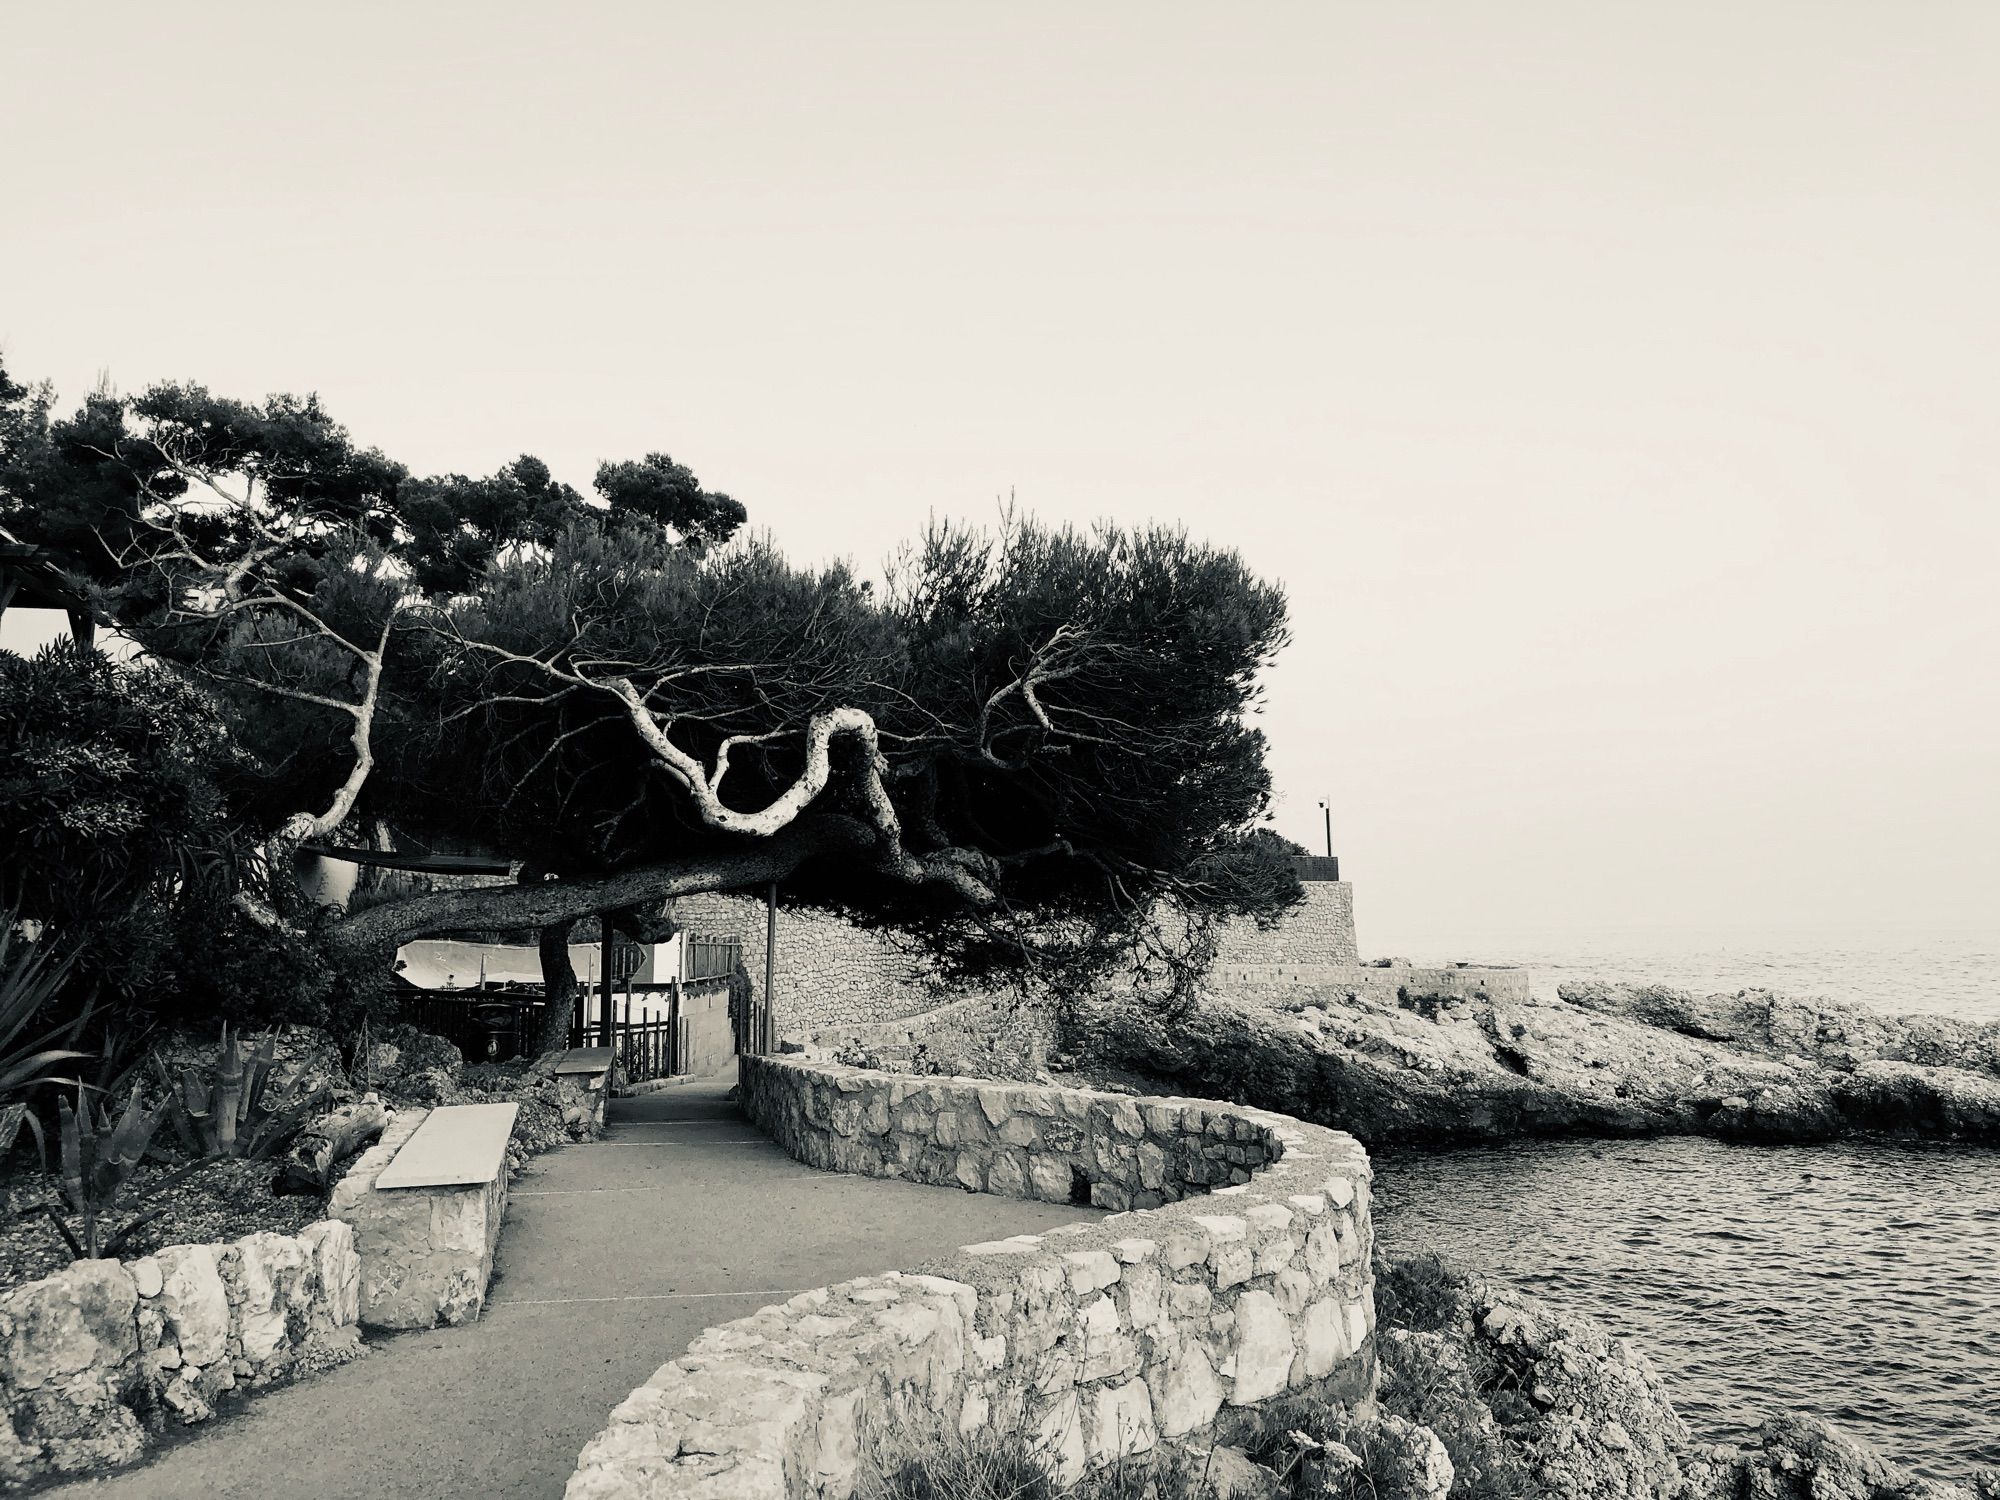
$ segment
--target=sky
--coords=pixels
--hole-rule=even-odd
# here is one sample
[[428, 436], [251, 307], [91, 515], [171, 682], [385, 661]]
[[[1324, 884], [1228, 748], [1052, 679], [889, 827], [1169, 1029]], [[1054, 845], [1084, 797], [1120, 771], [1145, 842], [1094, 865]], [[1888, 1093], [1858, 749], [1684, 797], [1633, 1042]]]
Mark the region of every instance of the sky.
[[744, 502], [796, 560], [850, 558], [867, 571], [935, 514], [992, 520], [1005, 496], [1049, 521], [1170, 522], [1232, 548], [1290, 591], [1293, 639], [1265, 684], [1278, 828], [1319, 849], [1324, 797], [1368, 952], [1466, 958], [1519, 933], [2000, 931], [2000, 89], [2000, 7], [1983, 0], [1187, 4], [194, 4], [11, 5], [0, 18], [0, 356], [74, 400], [96, 383], [191, 379], [236, 396], [314, 389], [357, 436], [424, 472], [484, 473], [526, 450], [583, 488], [599, 460], [665, 450]]

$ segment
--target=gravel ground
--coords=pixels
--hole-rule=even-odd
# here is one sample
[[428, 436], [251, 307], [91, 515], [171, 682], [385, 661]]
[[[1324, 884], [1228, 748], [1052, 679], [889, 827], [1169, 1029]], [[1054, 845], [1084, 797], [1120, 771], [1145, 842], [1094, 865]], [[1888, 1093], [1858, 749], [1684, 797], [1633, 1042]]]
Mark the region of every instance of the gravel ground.
[[[146, 1198], [146, 1187], [176, 1169], [148, 1164], [138, 1169], [109, 1220], [117, 1226], [164, 1200], [167, 1212], [138, 1231], [121, 1257], [129, 1259], [171, 1244], [226, 1242], [260, 1230], [292, 1235], [324, 1216], [326, 1199], [320, 1195], [279, 1197], [269, 1191], [276, 1164], [269, 1161], [217, 1161], [169, 1190], [163, 1200]], [[36, 1203], [58, 1197], [55, 1179], [24, 1171], [0, 1189], [5, 1201], [4, 1227], [0, 1227], [0, 1292], [64, 1269], [73, 1257], [44, 1213], [23, 1213]]]

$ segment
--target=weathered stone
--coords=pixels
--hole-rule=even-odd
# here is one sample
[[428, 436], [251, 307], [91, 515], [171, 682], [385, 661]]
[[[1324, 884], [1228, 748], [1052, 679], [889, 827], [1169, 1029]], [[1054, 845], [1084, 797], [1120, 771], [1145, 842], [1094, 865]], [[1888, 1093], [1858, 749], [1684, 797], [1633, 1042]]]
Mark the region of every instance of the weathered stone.
[[1215, 1246], [1211, 1254], [1211, 1266], [1216, 1286], [1221, 1290], [1248, 1282], [1256, 1272], [1254, 1252], [1248, 1244], [1239, 1242]]
[[1157, 1434], [1149, 1389], [1143, 1380], [1133, 1379], [1119, 1385], [1101, 1388], [1095, 1393], [1089, 1460], [1094, 1464], [1105, 1464], [1122, 1457], [1149, 1452], [1156, 1444]]
[[1117, 1260], [1105, 1251], [1066, 1252], [1062, 1257], [1071, 1290], [1080, 1296], [1099, 1291], [1113, 1285], [1119, 1280], [1121, 1272]]
[[1052, 1401], [1036, 1422], [1033, 1434], [1032, 1454], [1047, 1466], [1060, 1484], [1073, 1484], [1084, 1472], [1088, 1459], [1088, 1448], [1080, 1402], [1073, 1391]]
[[19, 1287], [0, 1300], [0, 1329], [5, 1329], [4, 1382], [20, 1390], [36, 1390], [95, 1368], [112, 1367], [138, 1350], [134, 1313], [136, 1295], [131, 1278], [115, 1260], [78, 1261], [62, 1272]]
[[1044, 1201], [1057, 1202], [1069, 1202], [1071, 1194], [1071, 1172], [1069, 1164], [1061, 1158], [1043, 1154], [1035, 1154], [1029, 1158], [1030, 1179], [1034, 1196]]
[[148, 1255], [126, 1263], [126, 1270], [132, 1277], [137, 1295], [141, 1298], [151, 1298], [158, 1296], [163, 1284], [162, 1272], [157, 1260]]
[[1212, 1421], [1223, 1403], [1224, 1388], [1202, 1344], [1190, 1338], [1176, 1345], [1163, 1366], [1154, 1366], [1147, 1374], [1154, 1398], [1153, 1410], [1159, 1434], [1172, 1437], [1188, 1434]]
[[1195, 1466], [1204, 1478], [1203, 1493], [1205, 1500], [1275, 1500], [1283, 1491], [1278, 1475], [1252, 1461], [1244, 1450], [1221, 1445], [1203, 1456]]
[[987, 1191], [996, 1195], [1025, 1198], [1030, 1196], [1026, 1160], [1020, 1152], [1013, 1150], [1002, 1150], [995, 1153], [988, 1168]]
[[1294, 1354], [1289, 1322], [1276, 1300], [1268, 1293], [1252, 1290], [1239, 1295], [1234, 1305], [1235, 1325], [1232, 1350], [1235, 1360], [1234, 1383], [1229, 1397], [1231, 1405], [1247, 1405], [1278, 1394], [1285, 1390]]
[[156, 1254], [162, 1273], [162, 1289], [158, 1299], [168, 1333], [188, 1363], [204, 1367], [223, 1357], [231, 1331], [227, 1294], [218, 1268], [215, 1247], [203, 1245], [169, 1246]]

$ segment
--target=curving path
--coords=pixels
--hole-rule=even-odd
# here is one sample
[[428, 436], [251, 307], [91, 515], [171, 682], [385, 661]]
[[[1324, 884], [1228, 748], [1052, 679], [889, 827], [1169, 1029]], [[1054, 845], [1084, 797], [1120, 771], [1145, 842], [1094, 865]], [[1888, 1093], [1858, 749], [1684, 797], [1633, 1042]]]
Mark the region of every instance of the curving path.
[[318, 1500], [474, 1500], [559, 1497], [582, 1445], [602, 1427], [609, 1409], [707, 1328], [805, 1288], [911, 1265], [961, 1245], [1076, 1221], [1086, 1210], [816, 1171], [793, 1161], [757, 1132], [724, 1097], [735, 1076], [728, 1075], [613, 1103], [604, 1141], [556, 1150], [532, 1162], [515, 1182], [486, 1313], [473, 1326], [382, 1338], [357, 1362], [257, 1397], [141, 1466], [100, 1480], [70, 1482], [47, 1493], [138, 1500]]

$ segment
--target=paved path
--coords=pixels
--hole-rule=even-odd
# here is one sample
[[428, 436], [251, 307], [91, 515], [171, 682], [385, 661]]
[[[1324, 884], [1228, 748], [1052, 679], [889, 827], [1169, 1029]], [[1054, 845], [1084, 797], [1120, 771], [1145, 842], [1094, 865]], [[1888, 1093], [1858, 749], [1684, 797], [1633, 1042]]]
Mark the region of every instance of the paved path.
[[799, 1289], [909, 1265], [956, 1246], [1076, 1220], [1079, 1209], [819, 1172], [794, 1162], [754, 1130], [724, 1098], [730, 1076], [613, 1103], [605, 1141], [559, 1149], [531, 1163], [515, 1183], [486, 1314], [471, 1327], [385, 1337], [357, 1362], [254, 1398], [137, 1469], [49, 1492], [137, 1500], [318, 1500], [478, 1500], [559, 1496], [579, 1450], [619, 1400], [711, 1324], [744, 1315]]

